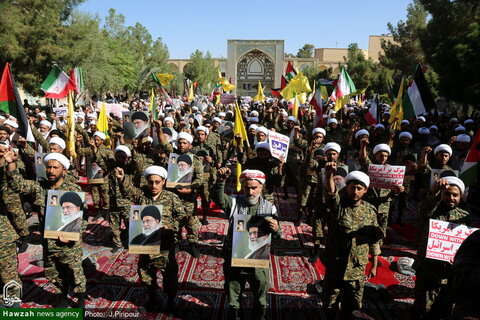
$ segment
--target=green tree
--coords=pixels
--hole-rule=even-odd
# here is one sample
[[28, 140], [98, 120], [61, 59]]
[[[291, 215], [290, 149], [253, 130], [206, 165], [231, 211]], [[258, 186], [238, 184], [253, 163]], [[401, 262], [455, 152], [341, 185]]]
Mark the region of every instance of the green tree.
[[202, 51], [196, 50], [190, 57], [191, 62], [186, 65], [184, 69], [184, 73], [185, 77], [195, 82], [198, 82], [198, 86], [200, 86], [200, 89], [203, 93], [210, 85], [210, 87], [216, 83], [218, 77], [218, 73], [217, 69], [214, 65], [210, 52], [208, 52], [204, 55]]
[[440, 93], [449, 99], [465, 104], [477, 105], [480, 98], [480, 55], [480, 3], [476, 1], [419, 0], [430, 15], [427, 27], [420, 32], [421, 43], [427, 61], [433, 68], [438, 75], [439, 89]]
[[305, 44], [303, 47], [298, 50], [296, 57], [301, 58], [311, 58], [313, 57], [314, 49], [315, 49], [314, 45], [310, 44]]
[[18, 0], [14, 1], [0, 1], [0, 60], [2, 64], [8, 61], [12, 63], [12, 69], [18, 82], [26, 91], [36, 94], [40, 93], [39, 86], [51, 69], [54, 63], [58, 63], [58, 58], [62, 56], [65, 49], [61, 44], [62, 35], [67, 27], [67, 21], [73, 8], [83, 1], [79, 0]]
[[361, 49], [359, 49], [358, 44], [353, 43], [348, 46], [347, 66], [347, 70], [355, 85], [358, 91], [364, 89], [367, 85], [371, 85], [375, 80], [376, 74], [375, 75], [376, 68], [375, 64], [371, 58], [367, 59]]
[[406, 21], [400, 20], [395, 28], [390, 22], [387, 26], [393, 37], [394, 42], [382, 40], [381, 46], [385, 53], [378, 58], [382, 65], [404, 75], [409, 75], [413, 74], [417, 63], [425, 63], [425, 57], [420, 41], [420, 33], [425, 30], [427, 23], [427, 12], [418, 0], [414, 0], [407, 8], [407, 17]]

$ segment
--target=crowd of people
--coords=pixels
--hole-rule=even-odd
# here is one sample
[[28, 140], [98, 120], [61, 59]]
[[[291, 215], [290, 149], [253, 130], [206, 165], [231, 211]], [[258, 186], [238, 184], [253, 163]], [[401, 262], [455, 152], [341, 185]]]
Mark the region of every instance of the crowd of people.
[[[0, 115], [0, 168], [3, 208], [0, 217], [0, 280], [5, 284], [12, 280], [19, 282], [17, 255], [28, 247], [31, 236], [26, 213], [37, 212], [40, 225], [44, 226], [48, 190], [73, 192], [82, 190], [77, 182], [80, 176], [85, 176], [89, 164], [96, 163], [103, 179], [90, 185], [95, 212], [90, 218], [85, 210], [82, 222], [73, 218], [82, 235], [89, 223], [102, 219], [108, 221], [113, 237], [105, 246], [110, 246], [112, 253], [128, 248], [128, 229], [131, 205], [149, 205], [141, 214], [145, 234], [133, 243], [146, 243], [150, 234], [160, 234], [160, 254], [139, 254], [138, 273], [149, 297], [141, 307], [150, 312], [158, 312], [160, 293], [157, 283], [157, 270], [163, 274], [163, 292], [167, 298], [168, 313], [174, 313], [179, 271], [175, 256], [185, 227], [189, 253], [195, 258], [201, 256], [198, 247], [200, 225], [208, 224], [210, 202], [214, 202], [224, 211], [230, 222], [222, 253], [229, 319], [241, 318], [240, 300], [247, 281], [253, 293], [253, 315], [264, 320], [266, 315], [269, 268], [232, 267], [232, 241], [234, 216], [238, 214], [267, 216], [266, 233], [272, 234], [273, 242], [282, 235], [276, 203], [275, 191], [285, 199], [296, 198], [297, 208], [294, 224], [308, 223], [312, 228], [314, 246], [308, 259], [311, 264], [320, 260], [326, 268], [321, 294], [323, 309], [328, 319], [354, 317], [356, 311], [361, 311], [365, 277], [377, 277], [378, 260], [388, 228], [394, 223], [401, 224], [410, 200], [418, 205], [418, 250], [413, 268], [416, 273], [415, 300], [411, 317], [436, 319], [452, 317], [459, 313], [478, 316], [478, 276], [467, 279], [458, 270], [478, 271], [478, 257], [468, 256], [475, 267], [456, 267], [450, 263], [426, 258], [429, 218], [472, 226], [478, 204], [478, 190], [475, 185], [467, 185], [457, 176], [472, 144], [480, 122], [480, 114], [467, 115], [431, 111], [411, 119], [402, 119], [395, 131], [388, 104], [378, 104], [379, 118], [374, 126], [364, 119], [372, 101], [348, 104], [336, 111], [334, 105], [324, 102], [321, 116], [308, 104], [299, 106], [298, 117], [294, 117], [287, 101], [272, 98], [261, 102], [238, 99], [239, 106], [179, 101], [173, 106], [158, 98], [155, 113], [148, 102], [137, 98], [125, 105], [129, 118], [108, 115], [108, 132], [98, 131], [97, 124], [101, 104], [75, 108], [75, 157], [67, 145], [67, 119], [38, 106], [27, 110], [35, 143], [28, 142], [18, 132], [18, 120], [7, 114]], [[42, 241], [45, 275], [58, 296], [54, 307], [85, 306], [87, 287], [82, 262], [82, 236], [77, 242], [60, 237]], [[391, 188], [370, 187], [368, 164], [406, 166], [403, 184]], [[289, 137], [288, 157], [272, 157], [268, 136], [273, 131]], [[169, 159], [171, 153], [177, 154], [179, 174], [173, 187], [167, 187]], [[237, 195], [226, 188], [226, 182], [236, 178], [236, 162], [241, 164], [241, 191]], [[65, 213], [83, 205], [75, 196], [57, 198]], [[44, 152], [45, 177], [40, 179], [35, 173], [35, 156]], [[240, 112], [247, 134], [246, 139], [235, 131], [235, 112]], [[124, 121], [133, 122], [133, 132], [125, 131]], [[473, 239], [468, 247], [478, 249], [478, 240]], [[135, 112], [147, 112], [148, 116], [135, 116]], [[163, 205], [161, 214], [154, 205]], [[460, 289], [463, 284], [472, 294]]]

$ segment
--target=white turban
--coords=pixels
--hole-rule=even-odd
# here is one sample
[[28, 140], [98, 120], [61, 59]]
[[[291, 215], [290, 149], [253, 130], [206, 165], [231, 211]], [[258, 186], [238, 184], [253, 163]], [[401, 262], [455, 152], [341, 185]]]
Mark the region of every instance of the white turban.
[[127, 146], [123, 145], [120, 145], [116, 147], [114, 151], [115, 153], [119, 152], [123, 152], [129, 157], [131, 156], [131, 152], [129, 148]]
[[429, 131], [436, 130], [438, 131], [438, 127], [436, 125], [432, 125], [429, 129], [431, 130]]
[[14, 128], [15, 129], [16, 129], [20, 126], [17, 123], [11, 120], [7, 120], [2, 124], [7, 125], [8, 125]]
[[362, 183], [368, 188], [370, 183], [370, 179], [368, 175], [363, 172], [359, 171], [352, 171], [346, 176], [345, 181], [347, 183], [351, 181], [358, 181]]
[[330, 118], [329, 120], [328, 118], [327, 125], [328, 125], [332, 123], [334, 123], [338, 124], [338, 120], [335, 118]]
[[378, 153], [379, 152], [383, 152], [381, 151], [387, 152], [390, 156], [391, 152], [391, 148], [386, 144], [379, 144], [374, 147], [373, 152], [374, 155]]
[[333, 150], [340, 154], [341, 150], [341, 146], [338, 144], [334, 142], [330, 142], [326, 144], [324, 148], [325, 153], [330, 150]]
[[42, 117], [46, 118], [46, 114], [43, 112], [41, 112], [37, 114], [37, 117]]
[[464, 125], [470, 124], [474, 124], [474, 120], [472, 119], [468, 119], [464, 121]]
[[252, 124], [249, 126], [249, 130], [253, 130], [251, 129], [256, 130], [258, 127], [258, 125], [254, 124]]
[[261, 126], [257, 128], [255, 132], [255, 134], [259, 133], [260, 132], [265, 133], [263, 134], [268, 135], [268, 129], [262, 126]]
[[435, 155], [440, 152], [444, 152], [449, 153], [450, 157], [451, 156], [453, 152], [451, 147], [449, 145], [445, 144], [439, 144], [434, 150], [434, 155]]
[[258, 111], [254, 111], [256, 110], [252, 111], [251, 110], [250, 116], [253, 117], [258, 117], [259, 114]]
[[262, 149], [264, 149], [270, 151], [270, 147], [269, 142], [265, 141], [261, 141], [263, 142], [258, 142], [255, 146], [255, 150]]
[[405, 124], [410, 125], [410, 124], [409, 120], [403, 120], [402, 119], [401, 124]]
[[181, 139], [185, 139], [187, 141], [191, 144], [193, 141], [193, 136], [186, 132], [181, 132], [179, 133], [178, 133], [177, 137], [177, 141]]
[[87, 115], [87, 118], [91, 119], [89, 118], [97, 119], [97, 115], [95, 113], [91, 113]]
[[296, 123], [297, 123], [297, 119], [293, 116], [288, 116], [286, 120], [288, 123], [288, 121], [292, 121]]
[[221, 119], [218, 117], [214, 117], [212, 120], [212, 122], [215, 122], [222, 123], [222, 119]]
[[399, 139], [403, 139], [401, 138], [406, 137], [410, 139], [411, 141], [413, 137], [411, 133], [406, 131], [403, 132], [402, 131], [399, 135]]
[[456, 186], [459, 188], [462, 194], [464, 193], [465, 187], [464, 182], [460, 179], [454, 176], [449, 176], [441, 178], [447, 181], [449, 185]]
[[201, 131], [205, 132], [206, 135], [210, 134], [209, 133], [209, 129], [207, 127], [203, 126], [198, 126], [195, 130], [195, 132]]
[[421, 134], [429, 135], [430, 133], [430, 129], [426, 127], [421, 127], [418, 129], [418, 133]]
[[218, 115], [218, 117], [226, 117], [226, 113], [224, 112], [219, 112]]
[[154, 166], [156, 165], [148, 167], [144, 171], [144, 176], [147, 177], [151, 175], [157, 175], [163, 178], [163, 179], [167, 179], [167, 176], [168, 174], [166, 169], [160, 166]]
[[66, 144], [64, 140], [62, 138], [58, 137], [53, 137], [49, 140], [49, 144], [54, 144], [58, 145], [61, 149], [65, 149], [66, 148]]
[[41, 120], [43, 121], [40, 121], [40, 125], [44, 125], [48, 127], [49, 128], [53, 127], [52, 126], [52, 125], [49, 121], [45, 120]]
[[425, 117], [421, 116], [420, 116], [416, 118], [418, 119], [416, 120], [419, 120], [425, 122], [426, 122], [426, 121]]
[[92, 120], [90, 121], [89, 122], [90, 125], [95, 125], [96, 123], [96, 121], [94, 120]]
[[326, 135], [326, 133], [325, 129], [321, 128], [315, 128], [314, 130], [313, 128], [312, 135], [316, 135], [314, 134], [319, 133], [323, 134], [324, 138]]
[[64, 168], [67, 169], [70, 167], [70, 162], [67, 158], [67, 157], [60, 153], [48, 153], [44, 158], [44, 163], [48, 163], [49, 160], [55, 160], [61, 163]]
[[367, 135], [367, 137], [369, 136], [369, 132], [368, 131], [364, 129], [362, 129], [358, 130], [355, 134], [355, 139], [357, 139], [362, 135]]
[[460, 125], [455, 128], [455, 132], [466, 131], [466, 128], [464, 126]]
[[461, 134], [457, 136], [456, 141], [459, 142], [463, 142], [470, 143], [471, 141], [471, 137], [469, 135], [465, 134]]
[[240, 181], [242, 182], [245, 180], [256, 180], [262, 184], [263, 185], [264, 184], [266, 180], [266, 176], [262, 171], [258, 170], [243, 170], [240, 176]]
[[171, 117], [165, 117], [163, 121], [164, 121], [164, 123], [168, 121], [172, 123], [173, 125], [175, 123], [174, 119]]
[[106, 140], [106, 136], [103, 132], [97, 131], [96, 131], [93, 136], [95, 137], [96, 136], [103, 140]]
[[374, 128], [375, 130], [379, 128], [385, 129], [385, 126], [382, 124], [378, 124], [374, 126]]

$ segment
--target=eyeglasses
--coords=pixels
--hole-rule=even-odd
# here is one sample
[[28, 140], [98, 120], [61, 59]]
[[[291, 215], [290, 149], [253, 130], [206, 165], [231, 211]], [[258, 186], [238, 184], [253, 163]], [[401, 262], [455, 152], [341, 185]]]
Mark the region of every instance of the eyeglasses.
[[67, 206], [62, 206], [62, 210], [72, 211], [76, 209], [78, 207], [71, 205], [65, 205]]

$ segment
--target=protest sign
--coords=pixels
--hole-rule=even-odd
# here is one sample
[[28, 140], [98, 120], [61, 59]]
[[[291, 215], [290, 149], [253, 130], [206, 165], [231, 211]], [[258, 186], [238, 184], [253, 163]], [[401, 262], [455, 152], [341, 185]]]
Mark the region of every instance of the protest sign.
[[280, 159], [280, 157], [284, 157], [284, 161], [286, 161], [288, 153], [289, 144], [290, 138], [277, 132], [271, 131], [269, 131], [269, 136], [268, 138], [271, 155], [275, 158]]
[[230, 94], [224, 93], [220, 95], [220, 103], [224, 104], [224, 105], [228, 104], [235, 103], [235, 96], [234, 94]]
[[269, 268], [271, 239], [271, 230], [268, 221], [269, 216], [250, 215], [236, 214], [234, 217], [234, 229], [232, 247], [232, 267], [239, 267]]
[[454, 257], [460, 246], [467, 237], [479, 228], [472, 228], [464, 225], [438, 220], [430, 219], [429, 222], [429, 233], [427, 247], [426, 257], [432, 259], [449, 262], [453, 261]]
[[150, 126], [149, 120], [149, 116], [147, 112], [139, 111], [135, 111], [133, 112], [124, 112], [122, 113], [124, 133], [124, 137], [126, 140], [139, 139], [143, 138], [145, 136], [149, 136]]
[[430, 187], [438, 180], [447, 176], [453, 176], [458, 177], [459, 172], [458, 171], [458, 170], [437, 169], [436, 169], [431, 169], [430, 180]]
[[104, 172], [97, 162], [95, 161], [95, 157], [89, 157], [91, 156], [87, 157], [86, 166], [86, 171], [87, 179], [88, 183], [93, 184], [101, 184], [105, 182], [104, 179]]
[[[105, 103], [105, 106], [107, 115], [113, 114], [115, 116], [121, 118], [122, 116], [122, 112], [124, 112], [128, 111], [128, 108], [126, 108], [125, 104], [111, 103]], [[96, 110], [99, 111], [101, 110], [103, 102], [99, 101], [97, 103]]]
[[44, 238], [52, 239], [56, 239], [60, 236], [66, 240], [79, 241], [80, 237], [80, 230], [83, 219], [83, 212], [85, 205], [85, 192], [76, 192], [53, 190], [48, 190], [48, 194], [47, 198], [45, 223]]
[[53, 111], [57, 117], [66, 116], [67, 116], [68, 112], [68, 107], [53, 107]]
[[134, 254], [159, 254], [160, 252], [161, 233], [162, 221], [162, 215], [163, 205], [132, 205], [130, 210], [129, 227], [129, 253]]
[[191, 185], [193, 176], [193, 154], [181, 154], [181, 155], [172, 152], [169, 156], [168, 165], [168, 173], [166, 187], [169, 188], [176, 188], [178, 185], [183, 187]]
[[43, 161], [44, 158], [47, 153], [35, 153], [35, 164], [36, 180], [39, 181], [46, 180], [47, 178], [45, 165]]
[[370, 178], [370, 187], [383, 188], [390, 189], [394, 189], [398, 186], [404, 185], [403, 183], [405, 172], [405, 166], [395, 166], [387, 165], [370, 164], [368, 167], [368, 175]]

